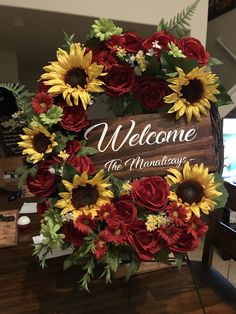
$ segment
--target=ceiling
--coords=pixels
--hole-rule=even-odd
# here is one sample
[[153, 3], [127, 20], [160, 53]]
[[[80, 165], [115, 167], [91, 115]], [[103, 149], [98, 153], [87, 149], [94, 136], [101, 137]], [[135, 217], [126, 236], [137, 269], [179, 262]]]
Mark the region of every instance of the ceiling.
[[[42, 67], [50, 61], [55, 60], [56, 52], [57, 48], [63, 45], [64, 41], [64, 37], [63, 30], [68, 34], [76, 33], [75, 40], [79, 42], [84, 42], [95, 17], [89, 17], [74, 15], [27, 9], [2, 6], [0, 6], [0, 51], [15, 51], [17, 55], [19, 78], [20, 82], [24, 81], [23, 73], [28, 72], [40, 73]], [[129, 23], [119, 21], [119, 26], [123, 27], [126, 29], [136, 29], [141, 35], [145, 36], [154, 30], [153, 26], [148, 25]]]

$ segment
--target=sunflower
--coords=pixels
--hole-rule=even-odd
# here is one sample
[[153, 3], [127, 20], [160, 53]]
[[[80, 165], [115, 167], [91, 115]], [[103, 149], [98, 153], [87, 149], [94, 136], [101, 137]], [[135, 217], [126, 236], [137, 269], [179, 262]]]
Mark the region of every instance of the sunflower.
[[112, 184], [108, 183], [110, 177], [103, 178], [104, 174], [104, 170], [100, 170], [92, 179], [89, 179], [87, 173], [83, 172], [81, 176], [75, 175], [72, 182], [66, 180], [62, 180], [63, 183], [68, 192], [64, 192], [58, 193], [62, 199], [58, 200], [55, 206], [62, 209], [61, 216], [71, 211], [75, 220], [79, 215], [87, 215], [91, 214], [93, 219], [96, 216], [98, 211], [103, 204], [109, 203], [111, 198], [113, 198], [113, 192], [107, 189]]
[[20, 147], [24, 148], [22, 154], [24, 154], [29, 155], [29, 159], [34, 163], [36, 163], [43, 159], [45, 155], [51, 153], [53, 149], [54, 145], [55, 146], [59, 144], [55, 141], [56, 134], [52, 134], [46, 129], [41, 125], [31, 125], [31, 128], [25, 128], [23, 129], [25, 133], [24, 135], [20, 135], [20, 136], [23, 141], [17, 143]]
[[57, 96], [62, 94], [68, 105], [72, 106], [73, 104], [78, 105], [80, 99], [85, 110], [90, 102], [91, 100], [90, 93], [97, 93], [105, 91], [100, 86], [104, 84], [97, 76], [106, 75], [103, 73], [103, 66], [96, 63], [97, 62], [92, 63], [92, 51], [86, 52], [86, 47], [82, 48], [79, 43], [75, 43], [70, 46], [70, 50], [69, 54], [64, 50], [59, 48], [57, 52], [57, 62], [51, 62], [51, 64], [43, 68], [47, 73], [42, 74], [41, 77], [45, 85], [51, 85], [47, 92], [52, 96]]
[[168, 170], [171, 174], [166, 175], [166, 181], [170, 186], [172, 191], [170, 191], [169, 200], [177, 202], [177, 205], [184, 205], [186, 208], [191, 210], [196, 216], [200, 217], [200, 211], [208, 215], [210, 211], [214, 210], [216, 203], [214, 199], [221, 195], [222, 193], [216, 190], [216, 186], [214, 180], [214, 174], [208, 174], [208, 168], [204, 168], [202, 163], [199, 167], [197, 163], [191, 168], [187, 161], [183, 169], [183, 173], [181, 173], [177, 170], [173, 168]]
[[176, 119], [178, 119], [185, 114], [189, 123], [193, 115], [199, 121], [201, 114], [207, 114], [211, 106], [210, 101], [216, 102], [215, 94], [219, 94], [219, 91], [217, 90], [218, 84], [216, 84], [218, 77], [214, 74], [210, 72], [204, 72], [206, 67], [202, 67], [200, 68], [196, 67], [186, 74], [184, 72], [181, 68], [177, 68], [178, 77], [169, 79], [168, 82], [172, 83], [169, 86], [174, 92], [171, 94], [164, 97], [165, 103], [174, 103], [174, 106], [167, 113], [172, 113], [176, 112]]

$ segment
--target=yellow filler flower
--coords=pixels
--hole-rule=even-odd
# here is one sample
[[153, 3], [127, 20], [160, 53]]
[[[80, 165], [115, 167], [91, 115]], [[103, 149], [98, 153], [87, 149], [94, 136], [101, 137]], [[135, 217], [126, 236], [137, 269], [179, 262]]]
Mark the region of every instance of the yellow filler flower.
[[68, 212], [72, 212], [75, 220], [79, 215], [85, 214], [86, 215], [91, 214], [93, 218], [97, 215], [97, 213], [102, 205], [109, 203], [111, 198], [113, 198], [113, 192], [108, 189], [112, 184], [108, 183], [110, 177], [103, 178], [104, 174], [104, 170], [102, 169], [91, 179], [88, 178], [88, 174], [84, 171], [81, 176], [75, 175], [72, 182], [65, 180], [61, 180], [68, 192], [64, 192], [58, 193], [62, 199], [58, 200], [55, 206], [62, 209], [61, 215], [67, 214]]
[[80, 99], [85, 110], [90, 102], [91, 101], [91, 97], [90, 93], [99, 93], [104, 91], [101, 85], [105, 84], [97, 77], [104, 75], [102, 65], [98, 65], [96, 62], [92, 63], [92, 51], [86, 52], [86, 47], [82, 48], [79, 43], [75, 43], [70, 46], [70, 50], [69, 54], [64, 50], [59, 48], [57, 52], [57, 57], [58, 61], [53, 62], [49, 65], [43, 68], [47, 73], [42, 74], [41, 77], [45, 85], [51, 86], [47, 92], [52, 96], [57, 96], [62, 94], [68, 105], [72, 106], [79, 104], [79, 99]]
[[172, 83], [169, 86], [174, 92], [171, 94], [164, 97], [165, 103], [169, 104], [174, 103], [174, 106], [167, 113], [172, 113], [176, 112], [176, 119], [178, 119], [185, 114], [187, 118], [187, 122], [190, 122], [193, 115], [197, 120], [200, 120], [202, 114], [207, 114], [211, 106], [210, 101], [216, 102], [215, 94], [219, 94], [219, 91], [217, 90], [218, 84], [216, 84], [218, 77], [214, 74], [210, 72], [204, 72], [206, 67], [196, 68], [192, 69], [189, 73], [185, 74], [183, 70], [177, 67], [178, 77], [169, 79], [168, 78], [168, 82]]
[[29, 155], [29, 159], [34, 163], [36, 163], [43, 159], [44, 159], [45, 155], [51, 153], [53, 149], [54, 145], [55, 146], [59, 144], [55, 141], [56, 134], [52, 134], [46, 129], [41, 125], [31, 125], [31, 128], [25, 128], [23, 129], [25, 133], [24, 135], [20, 135], [20, 136], [23, 141], [19, 142], [18, 143], [19, 146], [23, 148], [23, 150], [22, 154], [27, 155]]
[[199, 167], [197, 163], [191, 168], [188, 161], [186, 162], [183, 169], [183, 174], [176, 169], [172, 168], [167, 171], [172, 174], [168, 174], [165, 178], [167, 182], [173, 190], [170, 192], [169, 199], [172, 201], [176, 201], [178, 205], [183, 205], [187, 208], [191, 210], [196, 216], [200, 217], [200, 211], [208, 215], [210, 211], [213, 211], [216, 204], [214, 199], [222, 194], [222, 193], [216, 190], [216, 186], [214, 180], [214, 174], [208, 174], [208, 168], [204, 168], [202, 163]]

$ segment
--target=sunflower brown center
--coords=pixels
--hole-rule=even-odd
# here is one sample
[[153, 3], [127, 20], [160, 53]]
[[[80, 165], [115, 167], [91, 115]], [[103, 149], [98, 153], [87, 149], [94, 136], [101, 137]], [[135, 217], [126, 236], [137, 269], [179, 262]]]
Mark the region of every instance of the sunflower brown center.
[[99, 194], [96, 187], [93, 186], [89, 184], [86, 184], [86, 186], [80, 186], [76, 188], [72, 191], [72, 203], [75, 208], [78, 209], [85, 206], [88, 206], [96, 204]]
[[65, 76], [65, 83], [70, 85], [70, 86], [74, 88], [75, 87], [78, 85], [79, 85], [83, 88], [86, 84], [86, 75], [85, 71], [79, 68], [75, 68], [68, 71]]
[[45, 153], [48, 147], [51, 143], [50, 139], [43, 133], [39, 133], [35, 135], [32, 141], [32, 145], [35, 151], [37, 151], [39, 153]]
[[201, 201], [203, 196], [204, 196], [204, 190], [202, 186], [202, 185], [195, 181], [190, 180], [186, 180], [177, 187], [177, 189], [176, 193], [178, 197], [182, 199], [183, 202], [186, 202], [191, 205], [194, 201], [197, 204]]
[[203, 93], [204, 91], [203, 86], [201, 81], [197, 79], [192, 79], [194, 80], [189, 80], [189, 84], [185, 86], [182, 86], [181, 92], [186, 100], [191, 103], [197, 102], [202, 99]]

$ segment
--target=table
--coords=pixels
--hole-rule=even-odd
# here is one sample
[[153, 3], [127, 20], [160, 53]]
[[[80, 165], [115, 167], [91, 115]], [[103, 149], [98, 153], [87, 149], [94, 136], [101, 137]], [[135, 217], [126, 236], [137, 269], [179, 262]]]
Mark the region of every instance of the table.
[[[32, 244], [32, 236], [39, 234], [39, 220], [36, 214], [30, 214], [32, 221], [31, 226], [25, 230], [19, 230], [18, 239], [18, 245], [14, 247], [0, 249], [0, 314], [59, 313], [100, 314], [132, 314], [189, 313], [203, 313], [202, 304], [193, 280], [191, 271], [187, 266], [179, 270], [175, 267], [169, 269], [165, 269], [133, 276], [127, 283], [123, 278], [114, 280], [111, 285], [105, 285], [104, 280], [95, 280], [91, 285], [91, 293], [82, 292], [75, 288], [78, 277], [78, 269], [70, 269], [67, 271], [62, 271], [63, 257], [55, 258], [48, 261], [48, 266], [44, 271], [40, 268], [35, 257], [32, 256], [33, 249]], [[19, 200], [12, 202], [7, 202], [7, 197], [0, 199], [2, 209], [10, 209], [20, 208], [23, 200]], [[230, 309], [226, 312], [217, 312], [217, 306], [222, 309], [213, 297], [211, 305], [213, 305], [213, 313], [236, 313]], [[206, 302], [210, 302], [209, 298]]]

